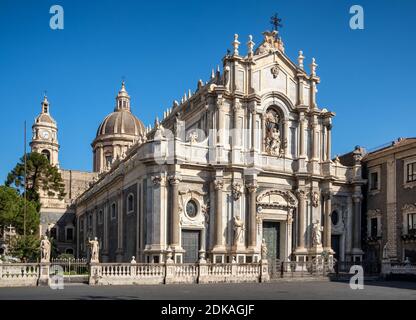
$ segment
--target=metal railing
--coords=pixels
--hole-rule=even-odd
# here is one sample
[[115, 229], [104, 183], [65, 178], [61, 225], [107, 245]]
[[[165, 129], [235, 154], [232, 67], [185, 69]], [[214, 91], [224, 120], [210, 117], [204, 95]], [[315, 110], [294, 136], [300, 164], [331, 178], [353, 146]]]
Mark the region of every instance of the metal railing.
[[87, 260], [84, 258], [79, 259], [71, 258], [65, 258], [63, 259], [57, 258], [51, 260], [51, 266], [56, 265], [60, 266], [63, 268], [64, 276], [79, 275], [88, 275], [89, 273], [89, 268]]

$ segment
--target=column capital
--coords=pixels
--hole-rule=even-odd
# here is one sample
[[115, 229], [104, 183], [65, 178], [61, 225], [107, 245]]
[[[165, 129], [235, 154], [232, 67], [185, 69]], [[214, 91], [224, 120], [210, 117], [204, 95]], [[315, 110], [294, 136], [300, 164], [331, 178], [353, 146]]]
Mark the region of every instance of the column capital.
[[295, 194], [296, 194], [298, 198], [303, 200], [306, 199], [306, 191], [302, 189], [297, 189], [295, 190]]
[[363, 197], [363, 195], [361, 194], [354, 194], [353, 196], [352, 194], [352, 199], [354, 203], [358, 203], [362, 201]]
[[253, 193], [257, 191], [258, 187], [258, 186], [257, 182], [249, 182], [251, 183], [246, 183], [246, 188], [248, 189], [249, 193]]
[[224, 99], [222, 95], [218, 95], [216, 103], [217, 107], [218, 110], [222, 110], [224, 105]]
[[168, 177], [169, 182], [171, 185], [175, 185], [179, 184], [182, 180], [182, 177], [181, 176], [177, 174], [173, 174]]
[[217, 191], [222, 190], [224, 185], [224, 184], [223, 180], [219, 179], [216, 179], [213, 181], [214, 185], [214, 189]]
[[331, 199], [334, 193], [332, 192], [334, 191], [328, 190], [324, 190], [326, 191], [322, 191], [321, 193], [323, 197], [324, 202], [325, 201], [328, 200], [332, 200]]
[[152, 176], [151, 179], [154, 185], [157, 186], [165, 186], [166, 184], [166, 177], [161, 175], [156, 175], [158, 176]]
[[233, 111], [236, 112], [240, 112], [238, 111], [242, 110], [242, 105], [239, 99], [235, 99], [234, 103], [233, 104]]

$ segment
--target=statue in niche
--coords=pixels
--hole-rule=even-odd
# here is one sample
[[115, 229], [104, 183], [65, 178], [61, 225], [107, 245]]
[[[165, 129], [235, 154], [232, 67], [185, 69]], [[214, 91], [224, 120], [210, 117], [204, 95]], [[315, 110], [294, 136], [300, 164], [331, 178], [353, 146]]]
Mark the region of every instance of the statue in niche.
[[234, 221], [233, 219], [234, 227], [234, 245], [236, 245], [239, 243], [242, 233], [242, 232], [244, 229], [244, 222], [238, 216], [234, 216]]
[[313, 246], [321, 246], [322, 244], [322, 237], [321, 233], [323, 230], [323, 228], [320, 224], [318, 220], [314, 223], [313, 222], [312, 240]]
[[269, 155], [280, 156], [282, 152], [281, 134], [280, 133], [279, 126], [280, 120], [278, 115], [274, 110], [270, 110], [266, 113], [265, 122], [265, 127], [266, 133], [265, 131], [266, 139], [265, 137], [266, 151]]

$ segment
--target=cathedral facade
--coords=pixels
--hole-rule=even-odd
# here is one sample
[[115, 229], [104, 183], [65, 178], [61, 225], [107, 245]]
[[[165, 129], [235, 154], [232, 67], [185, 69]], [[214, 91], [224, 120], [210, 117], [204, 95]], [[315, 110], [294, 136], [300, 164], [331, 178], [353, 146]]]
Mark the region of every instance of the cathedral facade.
[[[133, 255], [138, 262], [162, 263], [171, 255], [176, 263], [193, 263], [203, 258], [215, 263], [259, 261], [262, 242], [266, 245], [269, 260], [292, 261], [305, 261], [325, 252], [342, 261], [362, 260], [361, 239], [361, 216], [362, 186], [365, 182], [361, 177], [361, 151], [358, 147], [345, 163], [338, 158], [331, 159], [331, 135], [334, 113], [318, 105], [316, 97], [319, 81], [315, 59], [311, 60], [308, 73], [301, 50], [295, 63], [285, 54], [284, 45], [276, 31], [267, 31], [257, 48], [250, 35], [246, 47], [246, 55], [242, 54], [237, 34], [234, 39], [231, 51], [222, 59], [222, 70], [213, 71], [209, 81], [198, 80], [195, 92], [189, 90], [180, 101], [174, 101], [160, 120], [156, 119], [153, 127], [146, 127], [133, 115], [124, 81], [116, 99], [114, 111], [102, 121], [92, 144], [94, 173], [86, 173], [84, 180], [88, 185], [82, 194], [72, 195], [76, 245], [76, 252], [79, 257], [88, 255], [88, 241], [96, 236], [100, 244], [100, 262], [130, 261]], [[36, 148], [54, 160], [57, 143], [50, 142], [49, 148]]]

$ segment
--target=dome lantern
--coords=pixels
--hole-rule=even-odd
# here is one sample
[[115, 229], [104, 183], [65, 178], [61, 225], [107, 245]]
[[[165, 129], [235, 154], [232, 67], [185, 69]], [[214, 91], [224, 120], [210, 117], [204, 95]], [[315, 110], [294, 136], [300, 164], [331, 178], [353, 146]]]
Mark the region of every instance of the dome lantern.
[[123, 110], [130, 111], [130, 97], [127, 92], [125, 87], [125, 83], [123, 79], [121, 88], [116, 98], [116, 105], [114, 111], [118, 111]]

